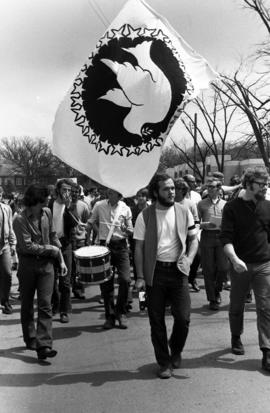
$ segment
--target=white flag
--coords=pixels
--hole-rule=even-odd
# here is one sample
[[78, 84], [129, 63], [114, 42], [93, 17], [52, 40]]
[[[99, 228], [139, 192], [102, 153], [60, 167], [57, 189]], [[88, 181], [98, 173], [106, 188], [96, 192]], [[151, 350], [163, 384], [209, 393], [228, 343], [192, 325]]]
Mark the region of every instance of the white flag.
[[57, 111], [53, 128], [53, 151], [61, 160], [98, 182], [121, 193], [126, 197], [134, 195], [138, 189], [146, 186], [157, 169], [163, 143], [171, 128], [188, 101], [197, 96], [201, 89], [207, 88], [217, 75], [207, 62], [192, 49], [169, 24], [166, 19], [159, 15], [142, 0], [129, 0], [125, 5], [99, 41], [95, 50], [89, 57]]

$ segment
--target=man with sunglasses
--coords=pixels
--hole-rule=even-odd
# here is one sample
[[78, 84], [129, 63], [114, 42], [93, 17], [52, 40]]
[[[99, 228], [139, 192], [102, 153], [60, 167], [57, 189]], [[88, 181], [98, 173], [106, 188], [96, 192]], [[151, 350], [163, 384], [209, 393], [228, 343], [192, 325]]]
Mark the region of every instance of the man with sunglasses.
[[269, 182], [269, 176], [265, 168], [253, 168], [246, 171], [243, 177], [243, 186], [245, 190], [243, 196], [237, 198], [226, 204], [224, 208], [222, 223], [221, 240], [224, 246], [224, 250], [232, 265], [229, 316], [231, 335], [232, 353], [238, 355], [244, 355], [244, 348], [240, 337], [243, 332], [244, 309], [246, 296], [251, 286], [255, 295], [259, 341], [260, 348], [263, 354], [262, 367], [265, 371], [270, 371], [270, 244], [270, 201], [265, 200], [267, 190]]

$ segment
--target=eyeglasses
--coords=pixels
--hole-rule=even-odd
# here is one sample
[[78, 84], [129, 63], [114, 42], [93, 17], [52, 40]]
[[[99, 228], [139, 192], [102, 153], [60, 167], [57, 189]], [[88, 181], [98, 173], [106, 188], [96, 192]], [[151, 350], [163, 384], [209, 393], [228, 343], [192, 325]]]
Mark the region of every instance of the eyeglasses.
[[263, 182], [253, 181], [253, 183], [256, 183], [259, 187], [259, 188], [263, 189], [261, 188], [268, 187], [269, 183], [270, 182]]
[[207, 188], [211, 188], [212, 189], [213, 188], [214, 189], [219, 187], [216, 185], [207, 185]]

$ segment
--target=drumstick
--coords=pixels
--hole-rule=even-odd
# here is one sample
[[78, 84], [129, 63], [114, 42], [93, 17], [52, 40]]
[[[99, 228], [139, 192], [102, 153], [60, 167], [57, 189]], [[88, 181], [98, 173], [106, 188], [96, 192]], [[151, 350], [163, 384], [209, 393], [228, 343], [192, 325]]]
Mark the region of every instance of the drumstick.
[[110, 226], [114, 225], [113, 226], [117, 227], [121, 227], [121, 225], [119, 224], [113, 224], [108, 222], [102, 221], [98, 222], [101, 224], [105, 224]]

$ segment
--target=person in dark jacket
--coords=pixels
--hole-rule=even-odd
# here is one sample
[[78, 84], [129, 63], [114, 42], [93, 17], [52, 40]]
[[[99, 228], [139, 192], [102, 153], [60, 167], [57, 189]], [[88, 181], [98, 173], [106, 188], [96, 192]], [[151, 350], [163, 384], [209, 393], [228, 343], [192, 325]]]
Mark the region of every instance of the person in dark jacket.
[[241, 355], [245, 352], [240, 336], [243, 332], [244, 311], [246, 296], [251, 286], [254, 292], [256, 304], [258, 336], [260, 348], [263, 354], [262, 365], [263, 370], [270, 371], [270, 243], [270, 201], [265, 200], [266, 193], [269, 183], [269, 176], [266, 170], [261, 168], [255, 168], [246, 170], [243, 179], [243, 186], [245, 190], [244, 195], [227, 203], [224, 207], [220, 238], [224, 246], [224, 250], [232, 265], [231, 280], [231, 288], [229, 314], [231, 336], [232, 354]]

